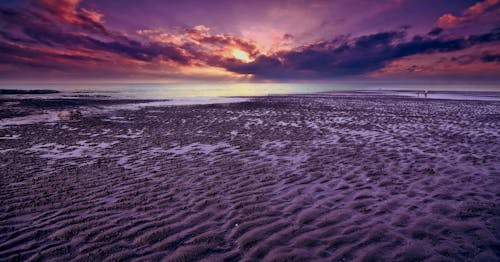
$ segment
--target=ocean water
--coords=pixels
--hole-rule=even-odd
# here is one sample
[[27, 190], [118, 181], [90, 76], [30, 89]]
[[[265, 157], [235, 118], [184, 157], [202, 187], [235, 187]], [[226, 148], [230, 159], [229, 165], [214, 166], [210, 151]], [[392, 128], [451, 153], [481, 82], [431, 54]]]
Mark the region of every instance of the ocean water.
[[428, 98], [444, 99], [491, 100], [499, 100], [500, 85], [494, 84], [485, 85], [459, 84], [410, 84], [388, 83], [262, 83], [143, 83], [36, 83], [22, 84], [18, 83], [8, 84], [0, 83], [0, 89], [21, 89], [25, 90], [42, 89], [58, 90], [62, 93], [55, 94], [33, 95], [37, 97], [107, 97], [121, 99], [170, 99], [193, 98], [198, 99], [220, 97], [244, 97], [286, 94], [301, 94], [325, 92], [337, 92], [342, 93], [354, 91], [358, 92], [369, 91], [373, 94], [423, 97], [423, 90], [429, 90]]
[[279, 83], [237, 83], [233, 84], [223, 83], [80, 83], [76, 84], [68, 83], [58, 83], [52, 84], [49, 83], [45, 84], [12, 84], [0, 85], [0, 88], [11, 89], [48, 89], [61, 91], [63, 95], [98, 95], [119, 98], [146, 99], [161, 99], [195, 97], [212, 97], [259, 96], [275, 94], [312, 93], [331, 91], [339, 91], [368, 89], [360, 86], [325, 84], [301, 84]]

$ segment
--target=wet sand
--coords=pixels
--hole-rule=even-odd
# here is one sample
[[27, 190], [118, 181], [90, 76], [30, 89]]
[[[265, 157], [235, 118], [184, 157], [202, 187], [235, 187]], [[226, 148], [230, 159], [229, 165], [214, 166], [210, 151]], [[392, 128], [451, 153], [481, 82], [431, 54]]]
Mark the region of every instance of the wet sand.
[[137, 110], [119, 110], [75, 120], [2, 127], [0, 133], [0, 260], [113, 261], [117, 260], [220, 261], [500, 261], [500, 102], [437, 100], [365, 95], [351, 96], [321, 95], [259, 97], [243, 103], [188, 106], [150, 107]]
[[71, 109], [75, 109], [93, 107], [99, 107], [137, 103], [143, 103], [157, 101], [159, 100], [116, 99], [114, 99], [95, 97], [95, 96], [83, 98], [78, 95], [78, 97], [66, 98], [61, 97], [57, 98], [30, 98], [8, 97], [0, 97], [0, 120], [5, 119], [40, 114], [49, 110], [61, 111]]

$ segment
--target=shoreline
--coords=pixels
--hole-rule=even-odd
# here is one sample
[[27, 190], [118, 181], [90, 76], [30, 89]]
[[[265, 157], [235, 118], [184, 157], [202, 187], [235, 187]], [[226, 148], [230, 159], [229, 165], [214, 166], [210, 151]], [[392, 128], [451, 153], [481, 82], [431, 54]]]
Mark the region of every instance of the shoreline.
[[402, 98], [427, 99], [482, 101], [500, 101], [500, 92], [490, 91], [433, 91], [429, 93], [428, 97], [424, 97], [422, 90], [362, 90], [340, 91], [327, 91], [311, 93], [283, 94], [270, 94], [266, 96], [238, 96], [216, 97], [178, 97], [162, 99], [130, 99], [101, 95], [81, 95], [82, 91], [72, 93], [77, 94], [73, 96], [62, 93], [56, 93], [63, 95], [58, 97], [30, 97], [25, 95], [29, 94], [53, 94], [54, 90], [23, 90], [27, 92], [15, 97], [0, 95], [0, 126], [15, 124], [18, 122], [22, 124], [28, 123], [52, 121], [59, 120], [55, 117], [58, 113], [70, 110], [77, 110], [85, 112], [87, 114], [96, 114], [112, 110], [125, 109], [131, 109], [148, 106], [159, 107], [173, 105], [187, 105], [227, 103], [247, 101], [255, 98], [259, 98], [277, 96], [318, 96], [322, 95], [335, 96], [394, 96]]

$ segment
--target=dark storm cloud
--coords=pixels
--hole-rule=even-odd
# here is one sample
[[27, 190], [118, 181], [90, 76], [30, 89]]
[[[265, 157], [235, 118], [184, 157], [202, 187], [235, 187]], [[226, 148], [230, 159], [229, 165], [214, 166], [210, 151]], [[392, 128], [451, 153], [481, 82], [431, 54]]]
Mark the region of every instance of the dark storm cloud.
[[500, 62], [500, 55], [486, 54], [482, 56], [481, 59], [484, 62]]
[[342, 41], [337, 39], [330, 41], [318, 43], [287, 52], [283, 52], [270, 56], [260, 56], [253, 62], [248, 64], [238, 63], [228, 63], [224, 66], [229, 70], [246, 74], [252, 74], [266, 78], [323, 78], [365, 74], [382, 68], [390, 62], [405, 57], [422, 54], [441, 53], [463, 50], [478, 44], [495, 42], [500, 40], [500, 31], [496, 29], [489, 33], [467, 37], [445, 38], [435, 38], [416, 36], [404, 42], [405, 32], [399, 31], [383, 32]]
[[438, 27], [433, 29], [427, 34], [430, 36], [436, 36], [442, 33], [443, 31], [443, 29]]
[[469, 39], [470, 43], [473, 44], [477, 44], [493, 42], [500, 41], [500, 27], [495, 28], [495, 29], [488, 33], [480, 35], [472, 35]]
[[[37, 71], [52, 70], [59, 70], [66, 71], [80, 68], [77, 64], [84, 62], [100, 63], [105, 61], [98, 58], [86, 56], [78, 55], [64, 54], [52, 53], [30, 48], [22, 48], [16, 45], [10, 44], [0, 41], [0, 61], [7, 64], [14, 64]], [[66, 60], [66, 63], [62, 62]]]

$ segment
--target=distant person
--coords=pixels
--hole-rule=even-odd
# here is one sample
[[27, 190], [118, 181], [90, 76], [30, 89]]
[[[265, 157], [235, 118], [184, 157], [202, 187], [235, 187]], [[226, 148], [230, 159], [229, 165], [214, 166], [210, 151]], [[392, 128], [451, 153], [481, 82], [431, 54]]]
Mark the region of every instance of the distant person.
[[425, 90], [424, 93], [424, 97], [427, 98], [428, 96], [428, 90]]

